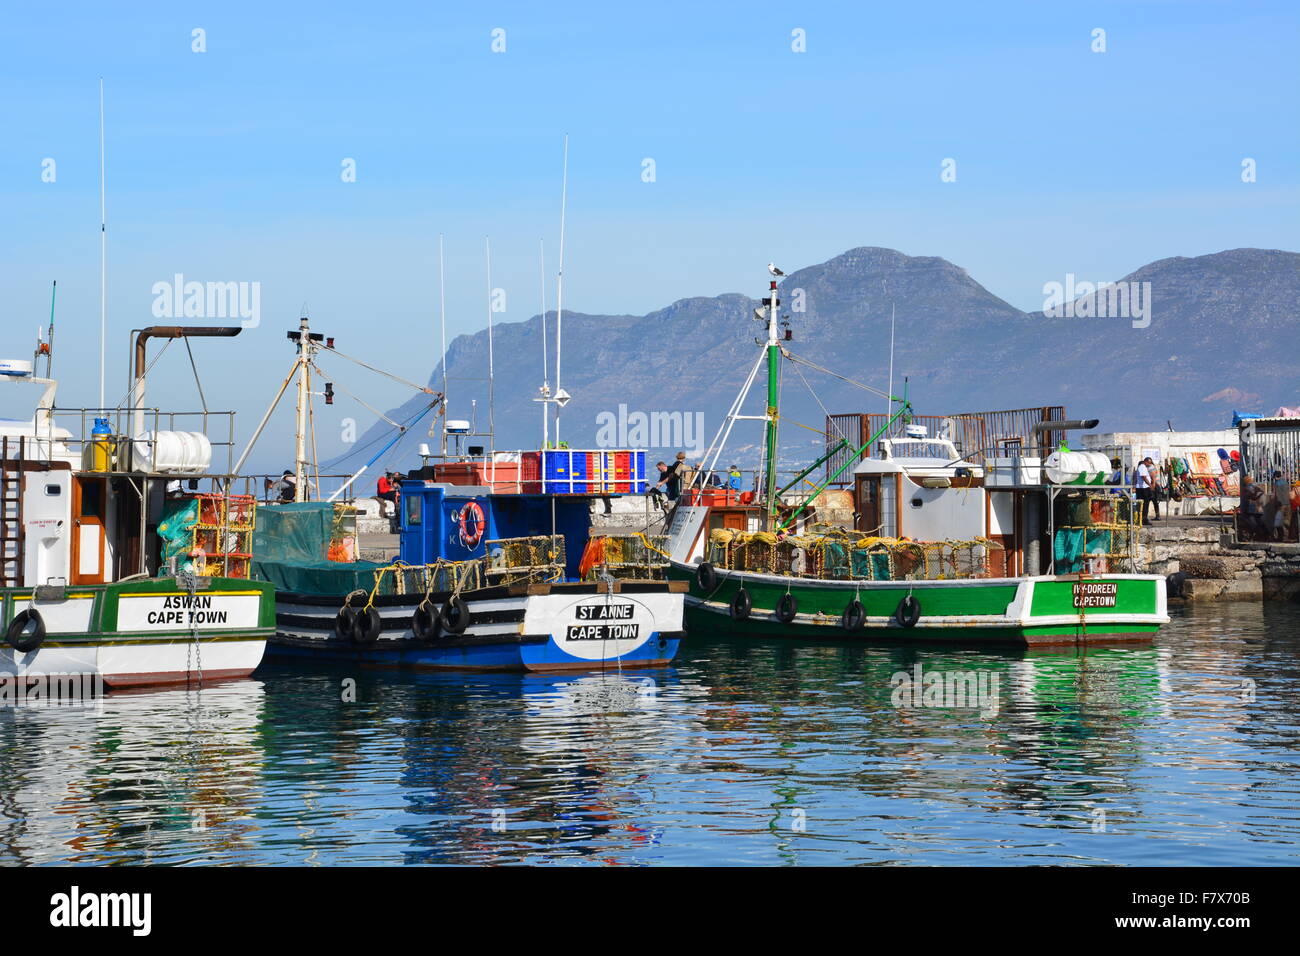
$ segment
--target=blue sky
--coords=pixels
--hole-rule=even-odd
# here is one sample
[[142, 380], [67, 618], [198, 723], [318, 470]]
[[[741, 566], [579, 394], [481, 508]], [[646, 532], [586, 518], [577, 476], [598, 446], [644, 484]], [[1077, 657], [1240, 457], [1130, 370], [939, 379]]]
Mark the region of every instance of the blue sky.
[[[121, 396], [129, 328], [151, 323], [152, 284], [181, 272], [188, 280], [261, 282], [262, 324], [232, 343], [198, 345], [210, 405], [236, 408], [247, 436], [292, 359], [284, 334], [304, 304], [341, 348], [422, 381], [438, 359], [436, 236], [446, 234], [449, 334], [485, 324], [484, 235], [493, 237], [493, 286], [507, 290], [505, 321], [523, 320], [539, 311], [538, 238], [545, 239], [552, 274], [558, 239], [562, 135], [571, 136], [565, 306], [586, 312], [641, 313], [686, 296], [757, 290], [769, 259], [795, 269], [865, 244], [948, 258], [1014, 306], [1040, 308], [1043, 283], [1075, 275], [1112, 280], [1153, 259], [1247, 246], [1300, 249], [1300, 124], [1296, 105], [1300, 8], [1291, 3], [1211, 2], [868, 4], [224, 4], [10, 4], [0, 36], [0, 279], [4, 355], [24, 356], [48, 310], [49, 280], [59, 280], [59, 374], [64, 404], [95, 403], [98, 389], [98, 77], [106, 79], [111, 403]], [[184, 352], [170, 352], [155, 370], [153, 397], [197, 407]], [[381, 408], [408, 396], [401, 386], [361, 374], [338, 377]], [[268, 468], [287, 457], [288, 415], [275, 422], [255, 463]], [[340, 400], [321, 430], [346, 415], [374, 419]], [[1258, 182], [1240, 181], [1244, 157], [1257, 160]], [[957, 182], [940, 181], [943, 159], [957, 160]], [[356, 183], [340, 181], [343, 159], [356, 160]], [[56, 182], [41, 182], [43, 159], [56, 160]], [[206, 53], [191, 51], [193, 29], [206, 31]], [[1094, 28], [1106, 30], [1106, 53], [1092, 52]], [[792, 30], [805, 30], [807, 52], [792, 51]], [[505, 52], [490, 49], [495, 28], [505, 30]], [[655, 160], [655, 181], [642, 181], [643, 159]]]

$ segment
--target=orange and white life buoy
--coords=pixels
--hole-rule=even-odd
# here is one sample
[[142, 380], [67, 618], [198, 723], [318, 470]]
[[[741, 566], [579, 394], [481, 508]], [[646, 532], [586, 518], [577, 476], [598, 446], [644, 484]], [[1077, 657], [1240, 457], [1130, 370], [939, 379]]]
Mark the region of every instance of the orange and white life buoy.
[[471, 501], [460, 511], [459, 522], [459, 538], [462, 545], [469, 550], [473, 550], [483, 538], [486, 522], [484, 511], [478, 503]]

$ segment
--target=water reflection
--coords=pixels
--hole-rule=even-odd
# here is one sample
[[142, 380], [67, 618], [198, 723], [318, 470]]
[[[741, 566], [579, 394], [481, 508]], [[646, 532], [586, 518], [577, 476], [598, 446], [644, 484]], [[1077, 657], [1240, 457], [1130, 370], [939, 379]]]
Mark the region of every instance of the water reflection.
[[[98, 715], [19, 711], [0, 714], [0, 852], [6, 862], [427, 863], [1236, 863], [1295, 862], [1300, 823], [1294, 770], [1300, 616], [1292, 607], [1229, 606], [1178, 614], [1155, 647], [1009, 653], [690, 639], [674, 669], [586, 675], [412, 675], [375, 671], [269, 669], [254, 680], [207, 689], [109, 697]], [[936, 676], [972, 681], [983, 699], [923, 698], [920, 680]]]

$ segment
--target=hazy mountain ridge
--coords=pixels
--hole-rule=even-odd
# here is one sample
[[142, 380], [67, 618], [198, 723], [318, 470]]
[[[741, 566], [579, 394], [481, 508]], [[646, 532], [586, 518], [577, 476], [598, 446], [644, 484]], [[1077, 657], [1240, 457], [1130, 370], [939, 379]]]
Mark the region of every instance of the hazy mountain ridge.
[[[793, 271], [780, 282], [781, 313], [790, 315], [795, 334], [789, 350], [851, 378], [884, 389], [888, 377], [891, 304], [895, 310], [894, 392], [899, 395], [909, 375], [909, 397], [920, 414], [1064, 404], [1072, 415], [1102, 418], [1102, 430], [1162, 429], [1168, 420], [1181, 429], [1226, 427], [1233, 407], [1253, 398], [1253, 412], [1300, 403], [1300, 367], [1292, 347], [1300, 338], [1300, 254], [1277, 250], [1235, 249], [1204, 256], [1165, 258], [1140, 267], [1120, 281], [1151, 284], [1151, 323], [1138, 329], [1129, 318], [1055, 318], [1016, 309], [980, 285], [965, 270], [940, 257], [911, 257], [886, 248], [860, 246], [825, 262]], [[619, 410], [703, 413], [706, 436], [711, 436], [755, 360], [763, 328], [751, 315], [767, 285], [765, 272], [757, 269], [751, 297], [740, 293], [682, 299], [644, 316], [564, 314], [563, 387], [574, 396], [562, 416], [561, 435], [573, 448], [594, 446], [598, 415]], [[497, 448], [537, 447], [541, 438], [541, 411], [534, 399], [543, 375], [540, 317], [494, 326]], [[813, 398], [795, 370], [786, 362], [782, 389], [783, 419], [821, 428], [825, 412], [883, 411], [885, 400], [806, 368], [801, 371], [821, 399]], [[459, 335], [448, 349], [450, 418], [469, 418], [471, 397], [479, 399], [478, 422], [486, 427], [487, 334]], [[821, 443], [813, 432], [786, 426], [782, 439], [787, 454], [798, 461]], [[385, 459], [394, 466], [411, 464], [417, 444], [430, 440], [421, 427], [406, 436]], [[740, 424], [732, 448], [757, 443], [758, 423]], [[548, 376], [554, 388], [554, 313], [548, 313]], [[759, 380], [746, 410], [761, 411], [764, 384]], [[389, 415], [399, 420], [415, 411], [418, 397]], [[359, 440], [361, 446], [389, 427], [381, 423]], [[429, 377], [434, 388], [443, 381], [440, 365]]]

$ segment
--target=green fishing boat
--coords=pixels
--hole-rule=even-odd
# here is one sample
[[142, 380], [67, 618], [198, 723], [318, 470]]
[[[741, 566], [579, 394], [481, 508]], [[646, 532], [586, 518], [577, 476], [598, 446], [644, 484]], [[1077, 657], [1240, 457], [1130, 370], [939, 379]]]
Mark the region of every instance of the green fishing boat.
[[[1071, 452], [1065, 444], [1044, 456], [1041, 447], [1070, 430], [1096, 427], [1096, 420], [1046, 422], [1035, 445], [1004, 446], [998, 456], [958, 448], [950, 438], [933, 438], [912, 422], [911, 402], [883, 391], [892, 412], [866, 442], [828, 441], [828, 453], [778, 488], [777, 461], [781, 362], [788, 361], [829, 372], [790, 351], [788, 317], [781, 317], [775, 277], [756, 316], [767, 323], [767, 341], [669, 523], [669, 578], [688, 582], [687, 625], [739, 636], [1005, 645], [1046, 645], [1148, 642], [1168, 619], [1164, 576], [1141, 573], [1136, 509], [1127, 488], [1101, 485], [1107, 463], [1096, 454]], [[740, 420], [765, 421], [763, 463], [757, 488], [744, 494], [712, 485], [728, 436]], [[846, 476], [852, 485], [852, 526], [824, 523], [817, 504], [832, 484]], [[765, 414], [742, 414], [749, 391], [765, 362], [768, 388]], [[814, 483], [808, 477], [824, 466], [826, 477]], [[799, 485], [812, 490], [792, 498], [788, 492]], [[1020, 447], [1039, 448], [1038, 457], [1020, 453]]]

